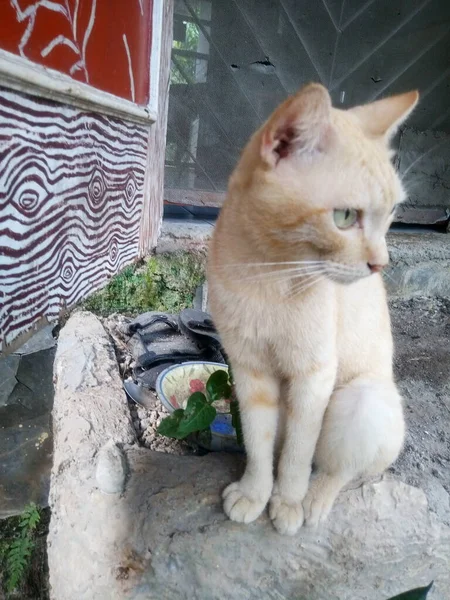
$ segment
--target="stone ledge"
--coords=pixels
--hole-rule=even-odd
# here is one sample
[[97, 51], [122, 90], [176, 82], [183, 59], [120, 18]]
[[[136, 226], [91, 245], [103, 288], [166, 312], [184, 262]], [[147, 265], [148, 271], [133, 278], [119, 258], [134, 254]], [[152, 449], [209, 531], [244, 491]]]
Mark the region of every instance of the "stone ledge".
[[156, 249], [156, 254], [171, 253], [179, 251], [206, 251], [212, 235], [214, 225], [204, 221], [200, 222], [171, 219], [163, 220], [160, 236]]
[[407, 233], [393, 232], [388, 235], [388, 244], [390, 256], [390, 265], [387, 271], [387, 276], [385, 280], [388, 293], [392, 296], [407, 298], [417, 295], [442, 296], [450, 296], [450, 235], [443, 233]]
[[[51, 591], [53, 600], [171, 600], [196, 598], [200, 600], [268, 599], [347, 600], [384, 599], [413, 587], [436, 581], [430, 600], [447, 600], [450, 583], [450, 527], [430, 509], [424, 491], [389, 477], [342, 492], [328, 522], [316, 530], [304, 528], [294, 538], [278, 536], [265, 515], [247, 527], [228, 521], [221, 510], [220, 491], [240, 474], [243, 464], [241, 456], [214, 454], [203, 457], [167, 455], [137, 448], [111, 344], [98, 319], [86, 312], [75, 313], [62, 330], [55, 362], [56, 388], [54, 408], [55, 447], [50, 496], [52, 514], [48, 544]], [[127, 469], [117, 488], [104, 486], [104, 474], [110, 470], [114, 478], [115, 465]], [[107, 453], [99, 450], [112, 447], [111, 438], [117, 450], [108, 466]], [[102, 477], [98, 478], [98, 460], [102, 461]], [[98, 485], [108, 492], [117, 489], [118, 493], [103, 494]]]

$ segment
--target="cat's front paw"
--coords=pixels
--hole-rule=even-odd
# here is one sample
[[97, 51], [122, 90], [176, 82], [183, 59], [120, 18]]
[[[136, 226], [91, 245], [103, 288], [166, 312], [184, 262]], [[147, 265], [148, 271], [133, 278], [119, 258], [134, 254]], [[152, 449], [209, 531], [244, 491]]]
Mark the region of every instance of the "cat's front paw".
[[247, 481], [242, 480], [230, 484], [224, 491], [222, 495], [224, 502], [224, 511], [231, 520], [247, 524], [258, 518], [267, 504], [270, 494], [270, 487], [263, 488], [255, 483], [253, 484]]
[[293, 501], [284, 497], [282, 494], [275, 490], [270, 500], [270, 517], [274, 526], [280, 534], [293, 536], [297, 532], [302, 525], [304, 520], [303, 506], [301, 501]]

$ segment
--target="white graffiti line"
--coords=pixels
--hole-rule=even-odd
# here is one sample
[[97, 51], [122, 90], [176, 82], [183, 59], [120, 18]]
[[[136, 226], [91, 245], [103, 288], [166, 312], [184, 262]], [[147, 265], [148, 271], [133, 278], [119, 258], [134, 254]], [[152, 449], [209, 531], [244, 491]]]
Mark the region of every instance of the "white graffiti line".
[[132, 101], [135, 102], [135, 89], [133, 71], [132, 67], [131, 56], [128, 44], [126, 35], [124, 33], [123, 36], [123, 40], [127, 57], [128, 63], [130, 81], [130, 85]]
[[[72, 34], [77, 46], [77, 53], [80, 57], [81, 51], [78, 43], [77, 36], [78, 13], [79, 7], [79, 0], [76, 0], [75, 5], [73, 16], [69, 4], [69, 0], [65, 0], [68, 17], [72, 30]], [[69, 74], [72, 75], [77, 71], [82, 70], [84, 71], [85, 80], [88, 82], [89, 80], [89, 76], [84, 58], [85, 57], [81, 57], [77, 62], [73, 64], [69, 70]]]
[[[93, 28], [95, 22], [96, 10], [96, 0], [92, 0], [91, 12], [88, 24], [86, 28], [83, 41], [82, 48], [81, 56], [84, 63], [86, 66], [86, 52], [87, 44]], [[89, 75], [85, 66], [86, 81], [89, 83]]]
[[11, 6], [15, 9], [18, 22], [22, 22], [24, 19], [29, 18], [33, 13], [34, 15], [39, 7], [43, 7], [54, 12], [59, 12], [63, 14], [67, 17], [67, 12], [65, 8], [60, 4], [58, 2], [54, 2], [50, 0], [39, 0], [33, 4], [30, 5], [23, 11], [19, 5], [18, 0], [10, 0]]
[[143, 0], [138, 0], [140, 8], [141, 13], [142, 17], [144, 15]]
[[73, 27], [75, 41], [77, 38], [77, 28], [78, 18], [79, 4], [79, 0], [76, 0], [75, 5], [75, 7], [73, 19]]
[[72, 75], [77, 71], [85, 69], [84, 62], [81, 60], [77, 61], [79, 62], [74, 63], [71, 67], [69, 71], [69, 74]]
[[69, 39], [62, 35], [59, 35], [50, 42], [41, 52], [41, 56], [45, 57], [49, 55], [56, 46], [62, 45], [66, 45], [78, 55], [79, 55], [79, 50], [75, 43]]
[[95, 22], [96, 4], [96, 0], [92, 0], [91, 11], [88, 24], [84, 33], [83, 43], [81, 49], [77, 39], [77, 33], [79, 6], [80, 0], [75, 0], [75, 6], [73, 16], [70, 7], [69, 0], [62, 0], [64, 4], [51, 0], [39, 0], [22, 10], [19, 4], [19, 0], [10, 0], [10, 4], [14, 8], [18, 22], [28, 21], [25, 31], [19, 43], [18, 48], [19, 52], [22, 57], [27, 58], [25, 52], [25, 48], [29, 41], [34, 29], [38, 8], [45, 8], [54, 12], [59, 12], [69, 21], [71, 28], [73, 37], [73, 41], [65, 36], [60, 35], [53, 39], [41, 52], [41, 56], [45, 57], [52, 52], [55, 47], [61, 45], [66, 45], [80, 57], [72, 66], [69, 71], [71, 75], [78, 70], [83, 70], [86, 82], [89, 83], [89, 76], [86, 64], [86, 51], [88, 42]]
[[36, 17], [35, 13], [30, 16], [24, 33], [20, 41], [18, 46], [19, 52], [22, 57], [26, 58], [24, 49], [28, 42], [33, 30]]
[[79, 4], [79, 0], [75, 0], [75, 6], [73, 16], [72, 16], [70, 8], [68, 3], [69, 1], [70, 0], [66, 0], [66, 4], [68, 12], [70, 16], [70, 18], [74, 40], [77, 41], [77, 30], [78, 18]]

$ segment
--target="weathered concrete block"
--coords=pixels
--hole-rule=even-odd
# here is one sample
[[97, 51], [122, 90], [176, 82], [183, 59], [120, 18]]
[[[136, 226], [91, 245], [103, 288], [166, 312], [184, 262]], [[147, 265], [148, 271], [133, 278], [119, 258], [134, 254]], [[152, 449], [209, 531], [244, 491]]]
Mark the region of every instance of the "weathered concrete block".
[[398, 208], [398, 215], [401, 221], [420, 223], [432, 223], [449, 217], [450, 203], [450, 136], [447, 132], [430, 130], [420, 131], [410, 127], [404, 127], [400, 136], [398, 154], [398, 165], [408, 197], [407, 201]]
[[[56, 387], [54, 416], [55, 428], [55, 456], [51, 488], [52, 515], [49, 538], [50, 580], [53, 600], [171, 600], [196, 598], [200, 600], [300, 600], [360, 600], [385, 599], [404, 590], [436, 580], [430, 600], [447, 600], [450, 587], [450, 533], [448, 495], [439, 481], [447, 481], [445, 473], [436, 480], [434, 490], [442, 489], [440, 510], [431, 511], [425, 492], [400, 480], [414, 472], [408, 461], [417, 462], [417, 450], [408, 453], [397, 474], [363, 485], [356, 484], [341, 494], [329, 520], [318, 529], [303, 528], [295, 538], [279, 536], [265, 515], [247, 527], [227, 520], [221, 508], [220, 491], [243, 471], [243, 457], [219, 454], [202, 457], [168, 455], [137, 448], [110, 341], [97, 319], [88, 313], [76, 313], [62, 331], [55, 363]], [[437, 357], [446, 338], [439, 334], [440, 312], [446, 306], [436, 305], [434, 329], [413, 348], [408, 336], [418, 336], [413, 316], [404, 312], [394, 319], [400, 342], [400, 375], [404, 392], [417, 393], [421, 372], [435, 402], [449, 391], [449, 375], [444, 366], [433, 384], [433, 370], [414, 368], [415, 351], [438, 336]], [[129, 475], [122, 494], [105, 495], [99, 488], [96, 473], [100, 448], [111, 438], [122, 451]], [[419, 325], [431, 309], [412, 301], [410, 309], [417, 312]], [[445, 450], [445, 441], [432, 447], [436, 456]], [[417, 420], [415, 435], [426, 421], [424, 416]], [[443, 468], [448, 475], [447, 457], [442, 454]], [[434, 419], [429, 408], [430, 438]], [[420, 404], [422, 398], [408, 398], [408, 402]], [[425, 455], [426, 443], [418, 448]]]
[[162, 226], [161, 232], [156, 249], [156, 254], [171, 253], [179, 251], [206, 251], [214, 228], [212, 224], [205, 222], [194, 222], [175, 220], [164, 220]]
[[407, 298], [418, 295], [427, 296], [437, 296], [450, 297], [450, 236], [445, 233], [406, 233], [394, 232], [389, 234], [387, 239], [390, 257], [390, 264], [386, 271], [385, 282], [389, 296]]

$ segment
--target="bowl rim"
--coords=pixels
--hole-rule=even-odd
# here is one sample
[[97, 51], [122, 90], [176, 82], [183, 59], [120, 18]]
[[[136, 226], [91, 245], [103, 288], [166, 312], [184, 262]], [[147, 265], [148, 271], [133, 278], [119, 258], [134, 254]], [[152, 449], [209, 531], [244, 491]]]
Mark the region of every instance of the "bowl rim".
[[162, 387], [162, 381], [171, 371], [181, 367], [185, 367], [191, 365], [209, 365], [216, 366], [222, 369], [228, 371], [230, 367], [226, 364], [209, 361], [186, 361], [188, 362], [179, 363], [171, 365], [162, 371], [158, 376], [156, 381], [155, 390], [158, 397], [160, 401], [168, 411], [171, 415], [175, 409], [168, 400], [163, 392]]

